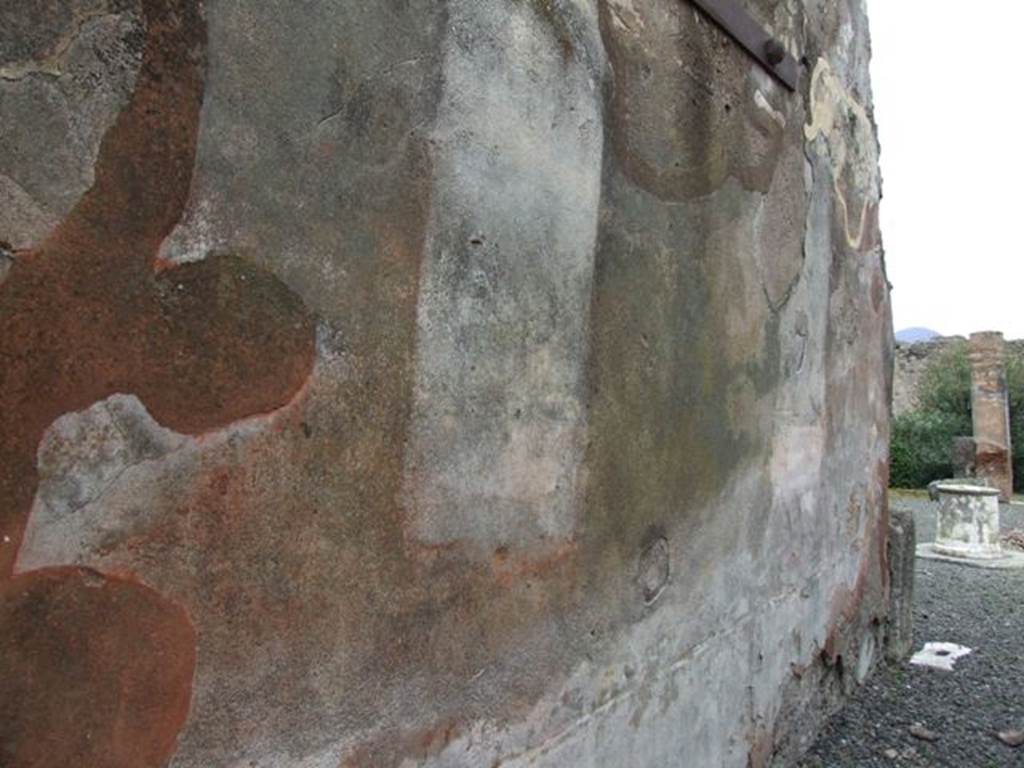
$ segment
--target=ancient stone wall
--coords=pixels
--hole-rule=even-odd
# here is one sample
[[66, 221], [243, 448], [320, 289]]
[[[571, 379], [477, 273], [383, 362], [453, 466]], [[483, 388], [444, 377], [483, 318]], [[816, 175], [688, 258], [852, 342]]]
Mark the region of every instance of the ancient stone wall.
[[930, 341], [910, 343], [896, 342], [894, 349], [893, 402], [893, 415], [898, 416], [917, 409], [920, 404], [920, 389], [923, 376], [931, 362], [939, 358], [950, 345], [966, 341], [961, 337], [948, 337]]
[[765, 766], [798, 753], [832, 705], [869, 672], [880, 647], [888, 600], [886, 477], [892, 331], [876, 216], [880, 196], [864, 1], [743, 3], [801, 62], [801, 87], [790, 94], [690, 3], [679, 0], [473, 0], [340, 3], [333, 0], [48, 0], [0, 5], [0, 680], [0, 765], [140, 768], [442, 766]]
[[[931, 362], [937, 359], [953, 344], [964, 344], [968, 339], [960, 336], [951, 336], [923, 342], [909, 343], [896, 342], [894, 350], [893, 408], [893, 415], [897, 416], [916, 409], [919, 405], [919, 397], [923, 374]], [[1006, 357], [1024, 360], [1024, 340], [1007, 340], [1005, 347]]]

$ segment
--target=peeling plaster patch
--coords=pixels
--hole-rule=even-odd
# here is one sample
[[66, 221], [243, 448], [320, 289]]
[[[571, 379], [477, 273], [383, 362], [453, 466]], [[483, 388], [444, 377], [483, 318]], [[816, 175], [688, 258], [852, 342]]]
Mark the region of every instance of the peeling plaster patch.
[[[203, 455], [215, 453], [219, 446], [250, 439], [270, 426], [281, 411], [241, 420], [221, 430], [195, 437], [161, 427], [136, 396], [118, 394], [101, 401], [82, 411], [66, 414], [55, 421], [42, 438], [38, 452], [39, 484], [14, 571], [19, 575], [33, 570], [70, 564], [105, 570], [118, 562], [119, 552], [126, 537], [143, 533], [159, 522], [167, 505], [154, 478], [195, 475]], [[291, 403], [300, 402], [305, 390], [300, 390]]]
[[[577, 476], [585, 427], [582, 395], [602, 156], [601, 95], [587, 66], [576, 59], [566, 62], [558, 45], [546, 35], [533, 34], [537, 21], [529, 11], [459, 1], [450, 9], [452, 34], [445, 63], [445, 89], [434, 134], [436, 149], [431, 233], [423, 263], [418, 309], [417, 375], [412, 434], [406, 457], [406, 489], [412, 512], [412, 537], [429, 546], [467, 540], [489, 554], [498, 548], [556, 547], [574, 531]], [[469, 29], [483, 41], [469, 50], [458, 42]]]
[[642, 591], [645, 604], [650, 605], [657, 601], [662, 594], [670, 578], [670, 553], [668, 540], [663, 536], [659, 536], [644, 547], [639, 559], [638, 570], [638, 577]]
[[808, 143], [822, 136], [826, 142], [817, 145], [817, 151], [822, 154], [827, 151], [832, 169], [834, 189], [843, 213], [846, 241], [851, 248], [859, 250], [864, 243], [870, 221], [870, 211], [880, 200], [880, 183], [878, 171], [878, 150], [871, 120], [864, 107], [856, 101], [833, 71], [828, 61], [821, 57], [816, 64], [810, 88], [811, 123], [803, 128]]
[[[97, 499], [110, 479], [103, 470], [117, 464], [126, 466], [139, 462], [159, 459], [180, 446], [184, 440], [182, 436], [158, 425], [134, 395], [114, 395], [81, 413], [64, 415], [54, 423], [41, 442], [39, 451], [40, 493], [44, 502], [52, 506], [67, 506], [72, 510]], [[65, 481], [76, 476], [86, 481], [84, 486], [66, 486]]]
[[142, 17], [135, 9], [118, 13], [92, 13], [76, 27], [75, 34], [62, 44], [58, 58], [37, 66], [54, 67], [44, 75], [25, 72], [17, 79], [0, 77], [0, 236], [17, 248], [36, 246], [71, 209], [94, 182], [93, 167], [98, 159], [102, 138], [128, 103], [142, 59]]
[[754, 92], [754, 101], [757, 107], [765, 111], [783, 130], [786, 126], [786, 120], [784, 114], [774, 108], [764, 95], [762, 91], [759, 89]]
[[633, 0], [610, 0], [608, 6], [611, 13], [613, 24], [621, 30], [628, 32], [636, 32], [644, 29], [646, 26], [641, 15], [636, 10], [633, 4]]
[[[131, 468], [160, 459], [185, 445], [187, 437], [158, 426], [135, 396], [115, 395], [80, 412], [67, 414], [56, 420], [44, 436], [38, 451], [39, 485], [16, 568], [18, 573], [49, 565], [78, 562], [81, 552], [99, 546], [107, 534], [141, 522], [116, 519], [89, 507], [104, 497]], [[137, 506], [138, 514], [144, 517], [148, 505], [143, 497]]]
[[[37, 49], [21, 60], [13, 60], [5, 55], [0, 63], [0, 79], [15, 80], [34, 74], [61, 76], [69, 49], [74, 45], [86, 24], [92, 20], [110, 13], [110, 3], [105, 0], [78, 0], [66, 3], [63, 8], [45, 10], [42, 14], [49, 24], [34, 24], [28, 29], [16, 22], [26, 18], [34, 22], [37, 17], [32, 14], [16, 14], [0, 16], [7, 33], [0, 37], [1, 43], [11, 43], [6, 34], [19, 37], [20, 47], [36, 45]], [[59, 24], [61, 12], [65, 15], [63, 29], [59, 30], [53, 28]], [[45, 40], [44, 30], [51, 33], [49, 42]], [[0, 50], [7, 49], [5, 44]]]
[[787, 2], [777, 3], [774, 9], [773, 19], [768, 30], [776, 40], [780, 42], [790, 55], [799, 61], [800, 57], [801, 40], [800, 27], [795, 21], [804, 17], [804, 10], [801, 3], [797, 0], [787, 0]]
[[[7, 175], [0, 173], [0, 228], [3, 238], [15, 249], [24, 249], [41, 240], [59, 221], [58, 217], [38, 204], [19, 184]], [[4, 270], [0, 266], [0, 280]]]
[[860, 646], [855, 676], [858, 684], [863, 684], [869, 675], [874, 666], [877, 647], [874, 635], [869, 631], [863, 638]]
[[169, 264], [183, 264], [201, 261], [214, 252], [228, 248], [229, 244], [222, 234], [223, 229], [214, 218], [214, 210], [220, 208], [211, 199], [193, 194], [192, 199], [197, 200], [188, 210], [185, 221], [179, 224], [162, 245], [159, 258]]

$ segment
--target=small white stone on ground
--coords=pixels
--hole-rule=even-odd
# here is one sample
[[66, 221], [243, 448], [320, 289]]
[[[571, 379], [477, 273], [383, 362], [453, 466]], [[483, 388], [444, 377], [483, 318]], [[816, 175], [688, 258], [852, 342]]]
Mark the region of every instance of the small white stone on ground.
[[925, 727], [920, 723], [914, 723], [909, 729], [909, 733], [914, 737], [921, 740], [932, 742], [938, 740], [939, 735]]
[[953, 643], [943, 642], [931, 642], [925, 644], [922, 650], [918, 652], [911, 658], [910, 663], [915, 665], [929, 667], [951, 672], [956, 661], [972, 652], [970, 648]]
[[998, 738], [1007, 745], [1015, 748], [1024, 745], [1024, 732], [1017, 730], [1007, 730], [999, 733]]

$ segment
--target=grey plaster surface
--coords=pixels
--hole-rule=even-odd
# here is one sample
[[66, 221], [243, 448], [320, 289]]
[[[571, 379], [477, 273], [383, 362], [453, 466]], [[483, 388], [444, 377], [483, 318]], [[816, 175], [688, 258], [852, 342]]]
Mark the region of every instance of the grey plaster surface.
[[[189, 0], [80, 0], [0, 7], [0, 240], [20, 276], [95, 182], [95, 159], [123, 115], [137, 145], [157, 125], [181, 129], [183, 212], [160, 233], [136, 225], [138, 188], [158, 202], [165, 181], [133, 172], [146, 158], [112, 157], [126, 181], [109, 220], [153, 239], [151, 263], [130, 265], [140, 285], [225, 261], [257, 271], [316, 319], [307, 376], [284, 405], [188, 435], [171, 430], [141, 392], [121, 391], [40, 425], [30, 503], [2, 518], [20, 533], [11, 583], [62, 568], [145, 586], [195, 630], [194, 668], [171, 754], [151, 768], [354, 768], [677, 765], [753, 768], [791, 764], [830, 711], [867, 679], [880, 656], [888, 607], [885, 508], [892, 319], [877, 217], [881, 188], [869, 82], [869, 32], [864, 1], [750, 0], [744, 7], [802, 62], [800, 89], [791, 94], [693, 6], [675, 0], [205, 1], [187, 47], [194, 126], [160, 102], [160, 55], [146, 41], [175, 38]], [[214, 370], [194, 396], [231, 403], [233, 394], [216, 388], [220, 346], [189, 355], [154, 344], [138, 354]], [[166, 283], [203, 311], [227, 307], [238, 285], [215, 272], [194, 296], [183, 280]], [[56, 685], [37, 710], [0, 722], [0, 743], [16, 727], [61, 733], [47, 718], [68, 695]], [[116, 711], [121, 689], [100, 673], [67, 683], [81, 702], [98, 686]], [[33, 285], [0, 276], [0, 301], [32, 302]], [[1, 645], [25, 680], [43, 655]], [[139, 9], [166, 16], [158, 39]], [[116, 721], [90, 743], [126, 738]], [[223, 378], [245, 381], [251, 361]], [[132, 102], [139, 81], [151, 101]]]

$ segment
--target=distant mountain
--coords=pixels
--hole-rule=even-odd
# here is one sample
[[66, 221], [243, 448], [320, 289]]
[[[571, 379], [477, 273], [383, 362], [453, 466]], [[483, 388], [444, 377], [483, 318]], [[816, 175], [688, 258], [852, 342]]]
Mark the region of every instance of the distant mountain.
[[913, 343], [932, 340], [940, 337], [941, 334], [931, 329], [920, 327], [911, 327], [899, 331], [895, 333], [895, 340], [898, 342], [909, 343]]

